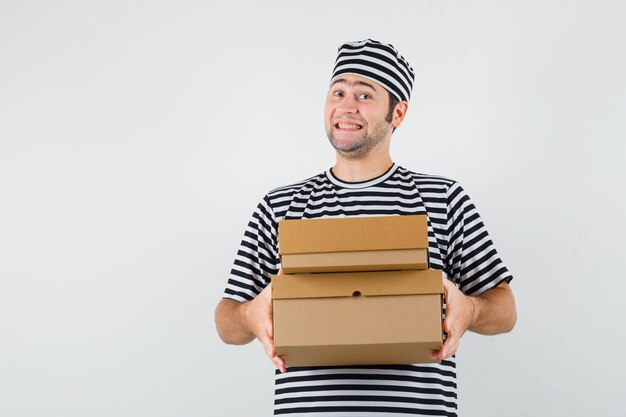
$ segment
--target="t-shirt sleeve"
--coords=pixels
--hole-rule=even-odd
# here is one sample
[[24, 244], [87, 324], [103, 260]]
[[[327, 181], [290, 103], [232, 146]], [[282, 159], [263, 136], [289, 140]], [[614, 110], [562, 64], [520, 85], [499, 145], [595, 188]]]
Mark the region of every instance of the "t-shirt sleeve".
[[277, 243], [277, 222], [268, 197], [266, 195], [256, 208], [245, 230], [244, 235], [236, 255], [223, 296], [225, 298], [233, 299], [241, 302], [251, 300], [263, 290], [271, 281], [271, 276], [277, 274], [280, 266]]
[[483, 222], [476, 208], [463, 188], [455, 181], [447, 191], [447, 218], [448, 242], [446, 258], [446, 273], [459, 287], [463, 293], [470, 295], [477, 295], [497, 286], [504, 281], [510, 282], [513, 277], [500, 258]]

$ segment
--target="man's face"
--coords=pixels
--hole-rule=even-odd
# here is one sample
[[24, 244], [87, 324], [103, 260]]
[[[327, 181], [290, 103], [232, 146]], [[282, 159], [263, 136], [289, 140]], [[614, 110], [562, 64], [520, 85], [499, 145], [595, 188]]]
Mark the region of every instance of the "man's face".
[[379, 84], [361, 76], [350, 74], [346, 74], [338, 77], [334, 80], [327, 95], [325, 106], [325, 125], [328, 138], [334, 148], [341, 154], [349, 158], [357, 159], [362, 157], [378, 144], [389, 138], [392, 131], [392, 124], [386, 121], [386, 117], [389, 111], [389, 99], [388, 92]]

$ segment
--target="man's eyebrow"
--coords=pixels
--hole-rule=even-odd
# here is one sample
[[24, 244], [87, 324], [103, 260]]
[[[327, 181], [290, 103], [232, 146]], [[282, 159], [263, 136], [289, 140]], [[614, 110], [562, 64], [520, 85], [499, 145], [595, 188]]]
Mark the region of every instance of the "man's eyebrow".
[[341, 78], [337, 78], [331, 85], [331, 87], [336, 84], [338, 83], [342, 83], [352, 85], [362, 85], [366, 86], [370, 88], [374, 91], [376, 91], [376, 90], [372, 84], [362, 81], [358, 80], [353, 82], [349, 82], [346, 80]]

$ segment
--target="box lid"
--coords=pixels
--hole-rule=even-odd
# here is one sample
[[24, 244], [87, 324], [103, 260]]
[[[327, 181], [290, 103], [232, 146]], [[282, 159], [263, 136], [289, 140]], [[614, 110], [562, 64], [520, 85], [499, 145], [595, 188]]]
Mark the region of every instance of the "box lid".
[[354, 251], [401, 249], [416, 249], [428, 247], [427, 224], [427, 215], [403, 215], [401, 216], [387, 216], [332, 218], [289, 220], [279, 221], [279, 251], [280, 255], [287, 254], [320, 253]]
[[406, 271], [360, 272], [278, 275], [272, 277], [272, 299], [338, 297], [394, 295], [421, 294], [428, 294], [443, 293], [442, 270], [408, 270]]

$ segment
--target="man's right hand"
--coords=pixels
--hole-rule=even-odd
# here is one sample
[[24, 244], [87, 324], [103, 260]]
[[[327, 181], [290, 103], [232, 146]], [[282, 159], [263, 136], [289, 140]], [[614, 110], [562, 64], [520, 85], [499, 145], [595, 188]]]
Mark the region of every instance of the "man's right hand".
[[[268, 284], [257, 297], [241, 306], [243, 319], [249, 329], [259, 340], [262, 344], [267, 355], [274, 364], [282, 373], [286, 372], [286, 366], [284, 360], [276, 354], [273, 338], [273, 319], [271, 289], [271, 284]], [[277, 275], [283, 274], [281, 269]]]

